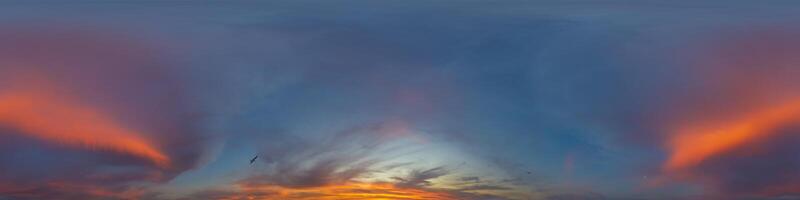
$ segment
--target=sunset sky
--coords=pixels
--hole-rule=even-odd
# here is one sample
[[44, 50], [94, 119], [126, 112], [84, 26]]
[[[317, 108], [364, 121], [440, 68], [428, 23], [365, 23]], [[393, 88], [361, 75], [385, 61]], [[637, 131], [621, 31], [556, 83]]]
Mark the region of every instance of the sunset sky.
[[192, 199], [341, 200], [523, 200], [800, 199], [800, 1], [477, 1], [366, 1], [285, 1], [0, 1], [0, 200], [100, 199], [188, 200]]

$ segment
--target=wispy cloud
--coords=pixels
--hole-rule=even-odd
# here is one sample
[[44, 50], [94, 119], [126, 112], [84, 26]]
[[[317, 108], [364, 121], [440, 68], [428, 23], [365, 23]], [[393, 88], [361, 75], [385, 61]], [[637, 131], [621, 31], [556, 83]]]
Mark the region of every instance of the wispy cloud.
[[[452, 171], [442, 166], [423, 169], [414, 169], [404, 173], [397, 171], [398, 167], [408, 168], [419, 167], [418, 163], [397, 161], [386, 155], [401, 155], [414, 147], [403, 142], [417, 142], [410, 133], [397, 133], [412, 131], [402, 123], [388, 122], [350, 128], [332, 135], [329, 139], [317, 140], [305, 140], [285, 134], [279, 134], [263, 139], [265, 148], [259, 155], [264, 157], [259, 173], [235, 182], [232, 189], [210, 189], [194, 194], [199, 196], [208, 195], [226, 198], [301, 199], [352, 199], [375, 198], [406, 199], [485, 199], [489, 197], [496, 199], [506, 199], [503, 197], [479, 192], [503, 190], [511, 190], [511, 188], [495, 185], [488, 185], [471, 181], [467, 185], [439, 183], [435, 180], [451, 175]], [[385, 173], [397, 174], [393, 176], [386, 176]]]
[[[683, 114], [672, 122], [673, 126], [665, 145], [670, 154], [662, 167], [667, 177], [657, 181], [674, 180], [698, 183], [706, 188], [706, 194], [727, 197], [738, 195], [766, 195], [761, 197], [796, 192], [792, 183], [800, 179], [787, 169], [797, 165], [797, 159], [785, 155], [795, 146], [790, 132], [796, 131], [796, 126], [800, 112], [800, 94], [794, 89], [797, 85], [792, 77], [800, 75], [800, 71], [790, 65], [796, 61], [792, 54], [800, 52], [800, 40], [787, 36], [797, 31], [769, 28], [765, 29], [748, 30], [743, 33], [730, 35], [712, 40], [710, 47], [704, 47], [708, 52], [700, 53], [695, 64], [698, 77], [707, 80], [694, 89], [697, 93], [685, 96], [682, 105], [691, 109], [681, 109]], [[714, 92], [713, 96], [702, 92]]]
[[0, 149], [4, 152], [0, 157], [0, 196], [16, 199], [138, 199], [150, 186], [170, 180], [185, 170], [193, 167], [204, 149], [201, 135], [192, 124], [194, 119], [181, 91], [174, 90], [180, 85], [171, 69], [170, 60], [162, 57], [148, 44], [137, 41], [131, 36], [108, 31], [52, 26], [34, 26], [5, 25], [0, 28], [1, 42], [9, 45], [0, 47], [0, 135]]

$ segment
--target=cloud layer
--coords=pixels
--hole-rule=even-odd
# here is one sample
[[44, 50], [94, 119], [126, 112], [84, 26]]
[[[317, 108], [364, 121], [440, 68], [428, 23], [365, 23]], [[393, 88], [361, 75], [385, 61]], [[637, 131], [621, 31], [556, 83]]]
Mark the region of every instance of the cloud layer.
[[295, 1], [287, 2], [229, 2], [223, 6], [184, 2], [69, 4], [3, 4], [0, 8], [0, 163], [0, 199], [411, 199], [747, 199], [794, 198], [800, 191], [797, 151], [800, 109], [799, 27], [796, 3], [708, 2], [483, 2], [382, 2], [348, 1], [336, 3]]
[[181, 86], [170, 73], [169, 61], [161, 59], [155, 50], [127, 35], [79, 28], [68, 28], [53, 26], [29, 26], [7, 25], [0, 29], [4, 46], [0, 48], [0, 84], [0, 133], [3, 152], [14, 152], [0, 155], [0, 193], [15, 199], [43, 199], [54, 198], [77, 199], [108, 198], [132, 199], [142, 195], [147, 185], [139, 182], [163, 182], [192, 167], [203, 150], [200, 134], [195, 131], [182, 95], [173, 89]]
[[441, 178], [452, 175], [451, 171], [442, 166], [425, 169], [414, 169], [404, 172], [403, 168], [418, 167], [418, 163], [410, 163], [395, 159], [414, 152], [414, 145], [422, 145], [409, 136], [414, 130], [408, 129], [407, 124], [394, 121], [350, 128], [332, 135], [326, 140], [305, 140], [290, 134], [273, 134], [269, 137], [260, 139], [259, 143], [265, 147], [259, 154], [259, 162], [254, 164], [260, 168], [257, 173], [235, 182], [232, 189], [212, 189], [192, 194], [197, 198], [211, 197], [225, 199], [376, 199], [384, 198], [393, 199], [507, 199], [491, 193], [497, 191], [505, 191], [513, 189], [482, 181], [458, 181], [454, 183], [442, 182]]

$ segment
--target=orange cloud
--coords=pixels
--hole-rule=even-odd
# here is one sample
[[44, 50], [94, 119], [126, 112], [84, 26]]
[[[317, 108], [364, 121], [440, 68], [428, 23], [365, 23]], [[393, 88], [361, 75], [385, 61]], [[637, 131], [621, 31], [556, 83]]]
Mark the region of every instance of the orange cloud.
[[389, 200], [403, 199], [404, 200], [425, 200], [429, 199], [446, 200], [453, 200], [460, 199], [456, 196], [445, 191], [438, 191], [413, 188], [398, 187], [390, 183], [372, 183], [348, 182], [343, 184], [306, 188], [290, 188], [273, 185], [239, 185], [239, 194], [233, 194], [220, 199], [260, 199], [264, 200], [273, 199], [302, 200], [310, 199], [319, 200], [337, 200], [360, 199]]
[[782, 104], [768, 106], [765, 108], [746, 113], [738, 120], [711, 126], [710, 127], [714, 129], [686, 129], [674, 135], [670, 140], [668, 145], [671, 151], [670, 156], [664, 167], [666, 170], [671, 171], [682, 169], [696, 165], [709, 158], [720, 154], [745, 144], [751, 141], [769, 137], [775, 133], [773, 129], [779, 128], [782, 125], [800, 119], [800, 99], [796, 99]]
[[124, 127], [113, 119], [94, 108], [79, 104], [74, 102], [71, 96], [56, 92], [53, 88], [37, 82], [29, 81], [15, 82], [15, 84], [24, 86], [11, 89], [0, 90], [0, 127], [15, 129], [19, 133], [46, 141], [90, 149], [102, 149], [129, 154], [146, 159], [160, 167], [169, 167], [170, 160], [165, 154], [157, 149], [154, 144], [142, 137], [142, 134]]

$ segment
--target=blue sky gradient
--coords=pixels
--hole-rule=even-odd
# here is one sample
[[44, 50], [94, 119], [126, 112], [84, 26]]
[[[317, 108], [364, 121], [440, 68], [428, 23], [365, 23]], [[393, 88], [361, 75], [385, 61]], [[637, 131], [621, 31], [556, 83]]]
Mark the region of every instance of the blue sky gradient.
[[[794, 1], [264, 1], [187, 1], [109, 2], [13, 1], [0, 4], [0, 199], [302, 199], [360, 199], [344, 195], [362, 192], [391, 199], [764, 199], [797, 198], [800, 193], [800, 161], [795, 155], [800, 110], [790, 106], [798, 99], [800, 38], [800, 5]], [[80, 113], [71, 110], [90, 110], [99, 117], [82, 130]], [[160, 163], [154, 153], [141, 153], [143, 148], [165, 155], [169, 164]], [[107, 125], [121, 131], [112, 134], [90, 128]], [[13, 97], [24, 98], [35, 105], [20, 108]], [[86, 140], [76, 136], [85, 133], [92, 136]]]

